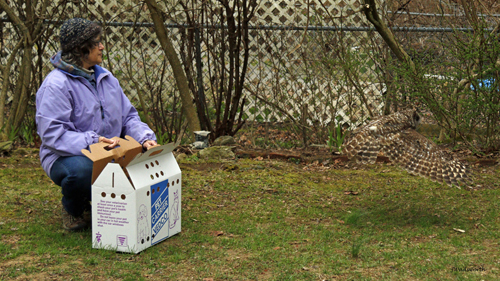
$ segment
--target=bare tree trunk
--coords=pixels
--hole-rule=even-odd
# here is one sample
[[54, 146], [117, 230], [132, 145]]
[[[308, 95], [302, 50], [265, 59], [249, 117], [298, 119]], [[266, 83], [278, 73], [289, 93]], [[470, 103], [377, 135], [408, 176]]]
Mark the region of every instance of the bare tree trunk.
[[31, 48], [25, 48], [23, 54], [21, 64], [21, 68], [14, 93], [12, 106], [9, 118], [6, 125], [6, 131], [8, 132], [12, 130], [17, 131], [21, 125], [24, 117], [28, 103], [28, 97], [30, 93], [29, 89], [29, 85], [31, 81], [32, 60], [33, 56]]
[[164, 21], [162, 14], [161, 8], [157, 6], [156, 2], [153, 0], [145, 0], [154, 23], [155, 31], [166, 55], [172, 67], [173, 71], [181, 97], [183, 110], [186, 115], [189, 128], [193, 136], [193, 131], [200, 131], [200, 125], [197, 113], [193, 103], [193, 99], [190, 93], [188, 82], [182, 66], [177, 54], [168, 35], [168, 33], [163, 23]]
[[7, 61], [6, 65], [2, 65], [2, 72], [3, 82], [0, 94], [0, 141], [4, 141], [7, 140], [8, 132], [5, 128], [4, 122], [5, 110], [5, 103], [9, 86], [10, 86], [10, 81], [9, 77], [11, 72], [10, 70], [14, 61], [14, 60], [18, 53], [22, 45], [22, 41], [19, 41], [18, 43], [12, 51]]
[[[33, 86], [31, 81], [33, 53], [33, 47], [44, 31], [43, 26], [43, 16], [47, 16], [46, 13], [50, 0], [43, 0], [40, 4], [36, 1], [29, 0], [25, 2], [23, 7], [24, 15], [18, 14], [22, 10], [17, 10], [12, 7], [4, 0], [0, 0], [0, 8], [5, 11], [10, 21], [12, 21], [17, 28], [21, 39], [14, 49], [7, 61], [7, 64], [1, 67], [2, 73], [3, 83], [0, 95], [0, 140], [4, 140], [13, 132], [17, 132], [23, 120], [28, 104], [29, 97]], [[9, 78], [14, 61], [19, 52], [22, 52], [22, 57], [20, 71], [13, 94], [13, 101], [10, 110], [10, 115], [6, 124], [4, 118], [6, 97], [10, 82]], [[35, 11], [35, 7], [40, 7], [38, 11]]]
[[[189, 86], [196, 101], [198, 115], [202, 128], [212, 131], [209, 137], [213, 140], [219, 136], [228, 135], [234, 135], [242, 127], [245, 122], [243, 118], [246, 101], [244, 91], [250, 54], [249, 39], [249, 23], [254, 14], [257, 4], [257, 0], [247, 0], [229, 1], [225, 0], [209, 1], [183, 0], [178, 3], [183, 7], [188, 28], [181, 30], [182, 36], [182, 43], [180, 53], [180, 57], [184, 63], [184, 68], [186, 75], [189, 79]], [[202, 51], [206, 53], [206, 57], [202, 58]], [[205, 91], [204, 82], [209, 85]], [[202, 28], [203, 25], [212, 26], [207, 28]], [[206, 103], [210, 103], [211, 107], [207, 108]], [[193, 67], [193, 62], [196, 62], [196, 68]], [[200, 49], [205, 44], [205, 50]], [[209, 78], [204, 81], [203, 77]]]

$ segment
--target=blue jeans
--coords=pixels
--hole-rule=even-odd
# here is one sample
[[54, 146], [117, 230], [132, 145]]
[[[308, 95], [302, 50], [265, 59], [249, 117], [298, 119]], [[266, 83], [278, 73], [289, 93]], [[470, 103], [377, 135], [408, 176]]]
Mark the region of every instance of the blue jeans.
[[91, 183], [93, 163], [90, 159], [84, 156], [69, 156], [67, 157], [61, 157], [54, 162], [50, 172], [50, 177], [54, 182], [54, 183], [62, 187], [62, 205], [71, 216], [80, 216], [85, 210], [91, 210], [90, 202], [91, 198]]

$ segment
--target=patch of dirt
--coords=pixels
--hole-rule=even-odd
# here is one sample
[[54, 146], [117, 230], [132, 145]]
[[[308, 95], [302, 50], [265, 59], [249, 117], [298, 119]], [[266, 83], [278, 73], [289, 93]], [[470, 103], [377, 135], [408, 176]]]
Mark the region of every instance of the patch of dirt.
[[179, 165], [181, 169], [189, 169], [201, 171], [204, 171], [224, 169], [224, 165], [220, 163], [191, 163], [183, 162], [179, 164]]
[[[18, 281], [24, 280], [28, 281], [29, 280], [60, 280], [61, 278], [62, 277], [56, 274], [53, 274], [45, 272], [39, 272], [39, 273], [27, 275], [25, 274], [23, 274], [19, 276], [12, 280], [20, 280]], [[85, 277], [81, 276], [79, 276], [83, 278]]]
[[1, 240], [2, 243], [6, 244], [11, 245], [12, 248], [17, 248], [17, 244], [21, 238], [20, 237], [19, 235], [4, 235]]
[[41, 259], [37, 256], [35, 256], [23, 255], [11, 260], [5, 261], [7, 262], [0, 263], [0, 268], [3, 268], [21, 266], [27, 264], [32, 264], [36, 263]]
[[252, 257], [252, 255], [248, 253], [245, 253], [241, 251], [236, 251], [232, 249], [228, 249], [225, 253], [225, 256], [226, 260], [230, 261], [239, 260], [247, 260], [247, 259]]

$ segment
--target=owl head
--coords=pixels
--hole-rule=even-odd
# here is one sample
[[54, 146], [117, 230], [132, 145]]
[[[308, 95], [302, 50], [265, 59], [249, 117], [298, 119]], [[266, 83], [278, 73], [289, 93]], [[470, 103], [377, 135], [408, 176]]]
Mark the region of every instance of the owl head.
[[411, 128], [416, 129], [418, 125], [419, 125], [421, 121], [421, 117], [416, 109], [409, 109], [411, 110], [406, 110], [402, 112], [408, 119], [409, 124]]

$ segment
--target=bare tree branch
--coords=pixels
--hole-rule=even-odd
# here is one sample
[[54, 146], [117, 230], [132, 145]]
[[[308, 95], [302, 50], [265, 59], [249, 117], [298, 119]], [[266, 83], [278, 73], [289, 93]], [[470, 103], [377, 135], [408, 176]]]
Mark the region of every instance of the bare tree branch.
[[196, 131], [200, 131], [200, 126], [198, 116], [193, 104], [193, 99], [190, 93], [188, 82], [180, 61], [169, 37], [165, 26], [163, 25], [164, 21], [163, 16], [161, 13], [161, 9], [154, 0], [145, 0], [153, 20], [156, 33], [164, 51], [172, 67], [173, 71], [181, 97], [183, 110], [186, 116], [192, 135]]

